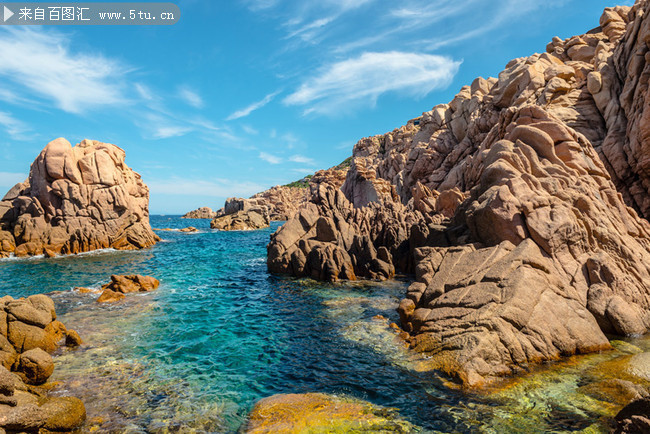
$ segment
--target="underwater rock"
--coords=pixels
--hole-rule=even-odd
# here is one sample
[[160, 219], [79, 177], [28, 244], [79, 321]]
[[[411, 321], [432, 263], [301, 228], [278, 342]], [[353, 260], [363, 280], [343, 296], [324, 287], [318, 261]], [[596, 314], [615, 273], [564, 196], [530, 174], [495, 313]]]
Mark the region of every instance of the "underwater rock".
[[622, 336], [648, 333], [650, 323], [650, 225], [646, 219], [650, 203], [649, 152], [650, 110], [644, 109], [650, 66], [648, 0], [641, 0], [632, 7], [606, 8], [599, 29], [565, 40], [555, 37], [544, 53], [512, 60], [498, 78], [478, 79], [461, 90], [449, 104], [443, 104], [387, 134], [361, 139], [354, 147], [352, 164], [341, 190], [322, 185], [303, 208], [273, 235], [268, 248], [268, 269], [272, 272], [325, 280], [365, 278], [386, 279], [397, 273], [414, 273], [416, 277], [400, 307], [401, 326], [410, 334], [410, 346], [431, 356], [438, 368], [468, 386], [478, 386], [491, 378], [517, 372], [521, 366], [611, 348], [605, 334]]
[[645, 433], [650, 432], [650, 397], [646, 397], [635, 400], [627, 405], [616, 415], [615, 420], [616, 425], [613, 432], [617, 434], [622, 434]]
[[107, 248], [122, 250], [140, 249], [154, 245], [159, 239], [152, 231], [149, 225], [149, 190], [138, 174], [125, 164], [125, 152], [114, 145], [86, 139], [73, 148], [67, 140], [60, 138], [49, 143], [31, 165], [29, 177], [25, 182], [16, 185], [6, 194], [0, 203], [0, 257], [6, 257], [13, 253], [17, 256], [72, 254]]
[[360, 400], [317, 393], [305, 394], [280, 394], [265, 398], [257, 402], [249, 415], [247, 424], [242, 431], [251, 434], [257, 433], [280, 432], [393, 432], [401, 433], [412, 432], [415, 427], [408, 422], [399, 419], [397, 415], [389, 409], [383, 408]]
[[158, 280], [150, 276], [134, 275], [111, 275], [111, 282], [102, 285], [102, 293], [96, 302], [109, 302], [118, 301], [124, 298], [126, 293], [137, 292], [149, 292], [157, 289], [160, 283]]

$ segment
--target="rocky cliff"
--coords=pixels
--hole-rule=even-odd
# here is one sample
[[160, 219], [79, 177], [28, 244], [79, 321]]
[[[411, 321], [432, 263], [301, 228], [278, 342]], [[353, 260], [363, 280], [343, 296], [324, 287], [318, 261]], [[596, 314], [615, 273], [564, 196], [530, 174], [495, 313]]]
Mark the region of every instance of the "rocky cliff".
[[228, 198], [225, 203], [224, 207], [218, 211], [216, 217], [211, 221], [210, 226], [213, 229], [217, 229], [226, 231], [241, 230], [254, 230], [269, 227], [270, 222], [269, 209], [265, 200], [261, 199]]
[[598, 28], [565, 40], [554, 38], [544, 53], [512, 60], [498, 78], [477, 79], [447, 104], [443, 104], [387, 134], [363, 139], [354, 146], [352, 164], [341, 190], [324, 184], [318, 187], [309, 203], [273, 235], [267, 251], [269, 271], [327, 280], [392, 277], [395, 272], [414, 273], [416, 277], [400, 307], [401, 324], [413, 349], [430, 354], [433, 366], [468, 385], [478, 385], [491, 377], [510, 374], [527, 365], [564, 356], [610, 348], [606, 335], [645, 334], [650, 328], [650, 225], [646, 219], [650, 214], [650, 108], [645, 102], [650, 74], [650, 1], [642, 0], [633, 7], [606, 8]]
[[148, 211], [149, 191], [140, 176], [125, 164], [125, 151], [114, 145], [86, 139], [73, 148], [67, 140], [60, 138], [49, 143], [32, 164], [28, 179], [12, 188], [0, 202], [0, 257], [7, 256], [14, 252], [15, 256], [70, 254], [111, 247], [122, 250], [143, 248], [155, 244], [159, 239], [150, 228]]
[[314, 175], [307, 177], [302, 180], [283, 186], [276, 186], [252, 196], [251, 199], [264, 199], [267, 206], [269, 207], [271, 220], [276, 221], [284, 221], [288, 220], [296, 214], [310, 199], [312, 190], [322, 183], [328, 183], [338, 188], [344, 183], [348, 168], [344, 161], [344, 163], [326, 170], [317, 171]]

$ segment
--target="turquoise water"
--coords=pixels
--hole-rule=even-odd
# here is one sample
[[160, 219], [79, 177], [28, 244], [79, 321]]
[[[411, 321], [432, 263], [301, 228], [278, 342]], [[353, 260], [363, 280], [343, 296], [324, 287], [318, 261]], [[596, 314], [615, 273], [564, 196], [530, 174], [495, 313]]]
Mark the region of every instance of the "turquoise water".
[[[131, 432], [181, 431], [212, 432], [235, 432], [256, 400], [277, 393], [321, 392], [351, 395], [377, 404], [397, 408], [402, 417], [428, 431], [457, 432], [501, 432], [520, 416], [533, 420], [528, 412], [540, 400], [548, 407], [539, 414], [538, 430], [574, 431], [596, 424], [602, 429], [603, 417], [589, 407], [599, 402], [555, 404], [584, 383], [584, 367], [573, 369], [570, 379], [559, 383], [558, 390], [540, 394], [539, 385], [516, 392], [529, 401], [522, 407], [512, 401], [512, 395], [473, 395], [445, 387], [435, 375], [416, 369], [422, 358], [407, 351], [388, 325], [398, 320], [395, 310], [408, 282], [329, 284], [271, 276], [266, 271], [266, 245], [277, 224], [266, 230], [247, 232], [222, 232], [209, 230], [209, 220], [183, 220], [177, 217], [151, 216], [152, 228], [199, 227], [200, 233], [158, 232], [163, 241], [151, 249], [131, 252], [106, 251], [70, 257], [2, 260], [0, 264], [1, 293], [16, 297], [48, 292], [55, 301], [60, 320], [80, 333], [86, 344], [76, 350], [62, 350], [55, 358], [56, 368], [52, 380], [61, 382], [54, 393], [80, 396], [88, 409], [88, 430]], [[161, 280], [160, 289], [151, 293], [129, 295], [125, 301], [112, 304], [96, 304], [97, 294], [77, 291], [74, 287], [97, 289], [113, 274], [149, 274]], [[621, 354], [598, 356], [608, 360]], [[590, 364], [601, 363], [600, 359], [592, 358]]]

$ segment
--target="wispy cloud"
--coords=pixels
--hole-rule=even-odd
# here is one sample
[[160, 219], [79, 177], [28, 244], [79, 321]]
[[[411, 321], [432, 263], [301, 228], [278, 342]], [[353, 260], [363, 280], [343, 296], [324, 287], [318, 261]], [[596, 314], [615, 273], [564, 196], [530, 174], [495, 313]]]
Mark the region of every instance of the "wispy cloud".
[[383, 53], [365, 53], [360, 56], [335, 63], [328, 66], [315, 76], [308, 79], [293, 93], [283, 99], [286, 105], [307, 105], [305, 112], [330, 115], [339, 113], [356, 105], [368, 105], [373, 106], [380, 95], [391, 92], [412, 97], [422, 97], [434, 90], [447, 87], [457, 72], [461, 62], [443, 56], [392, 51]]
[[244, 108], [236, 111], [226, 118], [226, 120], [233, 120], [245, 117], [249, 115], [254, 111], [259, 109], [263, 107], [272, 101], [275, 96], [280, 92], [276, 90], [276, 92], [266, 95], [262, 100], [255, 102]]
[[179, 97], [185, 102], [191, 106], [197, 108], [201, 108], [204, 106], [204, 102], [202, 98], [199, 94], [187, 87], [185, 86], [179, 88], [178, 93]]
[[336, 19], [335, 15], [330, 17], [320, 18], [315, 20], [296, 29], [291, 31], [286, 37], [289, 38], [298, 37], [304, 41], [307, 42], [314, 40], [318, 34], [319, 30], [323, 28]]
[[260, 152], [259, 157], [261, 159], [269, 163], [270, 164], [275, 164], [273, 165], [279, 164], [283, 161], [282, 160], [281, 158], [265, 152]]
[[121, 104], [125, 103], [127, 99], [123, 92], [124, 86], [123, 80], [129, 71], [128, 67], [115, 60], [107, 58], [99, 54], [75, 53], [70, 50], [71, 37], [58, 31], [27, 28], [15, 28], [3, 26], [0, 36], [0, 76], [21, 87], [25, 92], [49, 101], [62, 110], [72, 113], [81, 113], [93, 108]]
[[2, 125], [11, 138], [15, 140], [26, 140], [25, 134], [30, 128], [23, 122], [15, 118], [9, 113], [0, 111], [0, 125]]
[[311, 158], [300, 155], [294, 155], [289, 158], [289, 161], [297, 163], [304, 164], [315, 165], [315, 161]]
[[145, 100], [150, 101], [154, 99], [154, 97], [153, 93], [149, 87], [144, 84], [140, 83], [136, 83], [135, 82], [134, 87], [136, 91], [141, 98]]
[[163, 195], [161, 194], [186, 196], [189, 194], [199, 196], [225, 198], [223, 197], [239, 196], [248, 197], [256, 193], [265, 189], [263, 185], [248, 181], [226, 180], [216, 179], [218, 180], [192, 179], [173, 176], [173, 177], [162, 179], [147, 179], [147, 183], [152, 195]]

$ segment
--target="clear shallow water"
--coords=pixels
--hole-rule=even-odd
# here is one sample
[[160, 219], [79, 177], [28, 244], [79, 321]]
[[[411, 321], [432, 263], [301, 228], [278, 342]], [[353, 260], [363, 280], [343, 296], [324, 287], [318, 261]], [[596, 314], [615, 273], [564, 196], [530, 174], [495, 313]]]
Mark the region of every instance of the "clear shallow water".
[[[278, 224], [267, 230], [248, 232], [221, 232], [209, 230], [209, 220], [183, 220], [176, 217], [152, 216], [152, 228], [197, 226], [199, 233], [159, 232], [164, 241], [152, 248], [135, 252], [106, 251], [72, 257], [0, 261], [1, 295], [23, 296], [38, 293], [52, 293], [60, 320], [80, 333], [86, 344], [75, 351], [64, 350], [55, 358], [56, 368], [52, 380], [61, 382], [55, 393], [72, 394], [85, 400], [89, 420], [85, 430], [132, 432], [172, 431], [235, 432], [256, 400], [277, 393], [325, 392], [350, 395], [399, 410], [401, 416], [428, 431], [457, 432], [525, 432], [605, 430], [607, 418], [620, 408], [579, 392], [586, 383], [602, 380], [599, 365], [628, 357], [624, 351], [577, 358], [541, 369], [484, 394], [467, 394], [444, 386], [441, 380], [423, 369], [427, 361], [408, 352], [387, 325], [398, 319], [395, 310], [407, 282], [328, 284], [270, 276], [266, 270], [266, 243]], [[97, 294], [74, 291], [74, 287], [98, 288], [111, 274], [149, 274], [161, 280], [161, 287], [153, 293], [129, 295], [125, 301], [113, 304], [96, 304]], [[633, 341], [639, 351], [650, 351], [650, 344], [646, 338]]]

